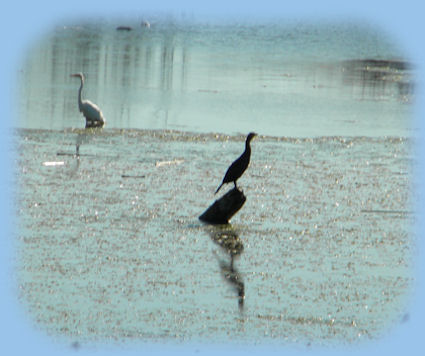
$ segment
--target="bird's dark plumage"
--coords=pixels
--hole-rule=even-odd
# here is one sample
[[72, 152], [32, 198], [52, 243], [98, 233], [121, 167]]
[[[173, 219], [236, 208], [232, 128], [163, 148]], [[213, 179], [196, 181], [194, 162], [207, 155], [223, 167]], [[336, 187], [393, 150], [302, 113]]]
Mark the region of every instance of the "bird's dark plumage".
[[245, 145], [245, 150], [240, 157], [233, 162], [228, 169], [225, 175], [221, 184], [217, 189], [215, 195], [225, 183], [233, 182], [236, 189], [237, 187], [236, 182], [242, 175], [249, 165], [251, 152], [250, 141], [258, 134], [250, 132], [247, 137]]

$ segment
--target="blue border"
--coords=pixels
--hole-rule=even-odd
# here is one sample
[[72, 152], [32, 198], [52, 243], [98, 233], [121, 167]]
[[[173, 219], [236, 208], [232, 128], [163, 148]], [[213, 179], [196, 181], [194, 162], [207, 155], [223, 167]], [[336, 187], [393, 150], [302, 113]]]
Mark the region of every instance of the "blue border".
[[[141, 344], [137, 349], [73, 349], [54, 344], [45, 336], [32, 328], [16, 301], [16, 287], [13, 280], [14, 254], [14, 242], [13, 227], [16, 220], [15, 215], [13, 173], [14, 160], [12, 142], [13, 123], [17, 121], [16, 98], [17, 88], [15, 82], [22, 62], [33, 41], [37, 40], [62, 21], [69, 23], [75, 19], [99, 17], [110, 18], [156, 12], [184, 13], [207, 18], [247, 18], [256, 19], [297, 18], [307, 20], [327, 19], [340, 21], [358, 19], [380, 27], [405, 49], [406, 57], [415, 64], [417, 72], [417, 98], [415, 127], [418, 127], [415, 157], [420, 162], [414, 174], [415, 195], [418, 201], [417, 244], [415, 266], [416, 287], [409, 311], [409, 319], [394, 328], [388, 336], [377, 342], [345, 349], [345, 353], [368, 355], [417, 355], [423, 353], [423, 330], [425, 291], [424, 274], [425, 270], [424, 247], [425, 242], [421, 234], [425, 229], [425, 222], [420, 222], [424, 209], [420, 202], [424, 194], [425, 168], [424, 161], [425, 145], [422, 141], [425, 127], [421, 118], [425, 117], [424, 82], [425, 46], [423, 38], [425, 31], [423, 6], [419, 0], [391, 1], [370, 1], [365, 0], [347, 1], [326, 0], [316, 1], [299, 0], [295, 2], [259, 1], [227, 1], [217, 0], [205, 4], [200, 1], [170, 1], [156, 0], [152, 1], [122, 0], [118, 2], [73, 0], [64, 2], [40, 0], [32, 2], [16, 1], [3, 5], [0, 33], [2, 52], [0, 59], [0, 144], [0, 166], [2, 170], [0, 176], [1, 201], [0, 270], [1, 293], [0, 298], [1, 352], [5, 355], [12, 355], [113, 354], [215, 354], [220, 353], [238, 355], [267, 353], [272, 354], [311, 354], [311, 350], [272, 347], [232, 348], [221, 346], [184, 344], [177, 347]], [[341, 350], [313, 350], [315, 354], [341, 354]]]

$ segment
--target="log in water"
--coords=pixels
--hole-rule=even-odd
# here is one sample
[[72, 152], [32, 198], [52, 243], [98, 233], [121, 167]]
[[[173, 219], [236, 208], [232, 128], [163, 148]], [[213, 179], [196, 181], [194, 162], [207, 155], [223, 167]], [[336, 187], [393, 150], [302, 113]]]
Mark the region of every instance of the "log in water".
[[245, 194], [239, 190], [235, 187], [224, 195], [219, 199], [214, 202], [199, 218], [201, 221], [213, 224], [228, 224], [232, 216], [242, 207], [246, 200]]

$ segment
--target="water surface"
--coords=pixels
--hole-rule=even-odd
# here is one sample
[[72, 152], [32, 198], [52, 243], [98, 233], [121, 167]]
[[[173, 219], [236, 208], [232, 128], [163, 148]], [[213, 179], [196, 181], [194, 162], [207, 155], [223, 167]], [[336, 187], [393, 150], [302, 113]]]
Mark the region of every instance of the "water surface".
[[233, 134], [257, 131], [266, 135], [292, 137], [345, 136], [406, 136], [412, 133], [410, 121], [413, 84], [411, 76], [411, 67], [395, 44], [379, 31], [361, 25], [303, 24], [271, 24], [267, 26], [187, 24], [180, 22], [154, 22], [149, 30], [136, 24], [131, 32], [117, 31], [114, 23], [79, 26], [61, 26], [32, 49], [20, 75], [22, 89], [20, 99], [21, 116], [20, 127], [58, 129], [84, 126], [84, 119], [78, 111], [77, 100], [79, 80], [68, 75], [83, 71], [88, 79], [82, 95], [100, 106], [106, 118], [108, 128], [168, 129], [195, 132], [213, 132]]

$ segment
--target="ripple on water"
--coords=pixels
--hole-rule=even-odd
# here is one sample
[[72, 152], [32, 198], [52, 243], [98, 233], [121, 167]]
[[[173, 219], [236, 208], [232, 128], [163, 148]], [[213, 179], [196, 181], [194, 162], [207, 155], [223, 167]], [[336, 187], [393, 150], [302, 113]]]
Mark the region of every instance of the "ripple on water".
[[[209, 340], [263, 342], [274, 340], [284, 343], [345, 344], [379, 337], [402, 318], [412, 284], [411, 154], [410, 140], [402, 138], [364, 138], [324, 137], [312, 139], [297, 139], [259, 136], [253, 143], [251, 166], [239, 182], [248, 200], [227, 230], [203, 225], [196, 219], [216, 198], [213, 194], [228, 165], [242, 151], [244, 136], [156, 131], [104, 129], [100, 131], [72, 130], [19, 130], [15, 133], [17, 194], [19, 229], [17, 275], [22, 303], [36, 325], [53, 336], [80, 343], [110, 340]], [[63, 165], [47, 166], [42, 163], [63, 160]], [[80, 157], [75, 156], [77, 143], [80, 147]]]

